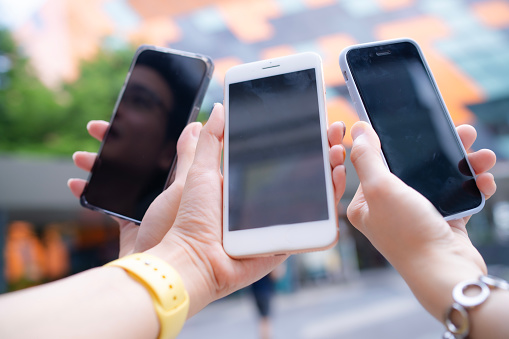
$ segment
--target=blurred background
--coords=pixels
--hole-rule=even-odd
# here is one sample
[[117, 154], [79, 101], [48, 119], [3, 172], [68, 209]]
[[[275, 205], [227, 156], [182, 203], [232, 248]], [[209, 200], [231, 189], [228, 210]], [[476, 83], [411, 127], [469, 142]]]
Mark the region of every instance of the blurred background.
[[[349, 127], [357, 120], [338, 65], [339, 52], [348, 45], [390, 38], [409, 37], [420, 43], [456, 125], [468, 123], [476, 127], [478, 134], [474, 149], [489, 148], [496, 152], [498, 161], [493, 171], [499, 188], [482, 212], [472, 217], [469, 226], [471, 238], [486, 260], [492, 273], [508, 277], [509, 259], [509, 0], [87, 0], [0, 0], [0, 249], [3, 254], [0, 264], [0, 293], [17, 290], [57, 279], [108, 262], [118, 255], [118, 228], [109, 218], [82, 208], [65, 185], [69, 177], [87, 178], [87, 174], [73, 167], [71, 156], [77, 150], [97, 151], [100, 144], [88, 136], [85, 125], [91, 119], [109, 119], [135, 49], [139, 44], [151, 44], [210, 55], [215, 64], [215, 72], [198, 119], [206, 120], [214, 102], [222, 102], [222, 84], [226, 70], [237, 64], [306, 51], [319, 52], [324, 63], [329, 123], [341, 120]], [[347, 162], [348, 186], [339, 210], [341, 237], [338, 246], [328, 251], [290, 257], [284, 276], [278, 280], [274, 326], [275, 337], [286, 338], [436, 338], [441, 330], [440, 324], [429, 317], [412, 298], [405, 286], [384, 260], [362, 235], [352, 228], [345, 216], [346, 208], [356, 189], [358, 182], [351, 164]], [[185, 338], [209, 337], [217, 330], [217, 337], [248, 337], [256, 338], [255, 315], [246, 292], [241, 291], [225, 300], [214, 303], [187, 324], [181, 336]], [[352, 144], [348, 131], [345, 144]]]

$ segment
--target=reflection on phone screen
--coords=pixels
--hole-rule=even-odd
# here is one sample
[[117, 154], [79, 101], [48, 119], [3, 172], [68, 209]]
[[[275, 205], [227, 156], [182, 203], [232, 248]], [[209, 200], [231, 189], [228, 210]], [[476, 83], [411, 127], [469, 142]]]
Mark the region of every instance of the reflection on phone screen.
[[229, 231], [279, 225], [324, 220], [328, 219], [325, 179], [315, 68], [290, 73], [230, 84], [229, 89], [229, 220]]
[[141, 220], [151, 202], [164, 190], [169, 173], [175, 160], [177, 140], [186, 124], [193, 107], [194, 101], [205, 76], [206, 66], [202, 60], [151, 50], [145, 50], [139, 54], [127, 83], [94, 167], [83, 197], [89, 205], [136, 220]]
[[350, 50], [347, 55], [349, 66], [370, 120], [380, 138], [384, 155], [391, 171], [409, 185], [429, 199], [442, 215], [447, 216], [475, 208], [481, 204], [482, 198], [454, 132], [454, 127], [449, 122], [446, 111], [415, 46], [410, 43], [398, 43], [384, 46]]

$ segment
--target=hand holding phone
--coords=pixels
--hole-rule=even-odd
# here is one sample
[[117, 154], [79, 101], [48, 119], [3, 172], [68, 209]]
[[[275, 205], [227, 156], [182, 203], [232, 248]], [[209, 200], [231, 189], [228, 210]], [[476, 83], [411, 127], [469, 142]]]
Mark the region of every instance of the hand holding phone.
[[176, 143], [185, 125], [196, 118], [213, 70], [211, 60], [201, 55], [151, 46], [141, 46], [136, 52], [127, 77], [116, 104], [108, 129], [80, 200], [83, 206], [131, 221], [139, 224], [151, 202], [167, 187], [174, 169], [176, 157]]
[[370, 123], [378, 135], [380, 140], [384, 159], [390, 170], [407, 184], [425, 196], [447, 220], [460, 218], [480, 211], [484, 204], [485, 198], [476, 185], [476, 178], [435, 81], [419, 47], [415, 41], [408, 39], [399, 39], [352, 46], [343, 50], [340, 56], [340, 65], [355, 108], [360, 119]]
[[223, 247], [231, 257], [244, 257], [298, 252], [321, 249], [332, 246], [338, 238], [337, 221], [328, 153], [329, 149], [326, 132], [327, 126], [323, 77], [320, 57], [311, 52], [241, 65], [231, 68], [225, 76], [225, 114], [223, 216]]

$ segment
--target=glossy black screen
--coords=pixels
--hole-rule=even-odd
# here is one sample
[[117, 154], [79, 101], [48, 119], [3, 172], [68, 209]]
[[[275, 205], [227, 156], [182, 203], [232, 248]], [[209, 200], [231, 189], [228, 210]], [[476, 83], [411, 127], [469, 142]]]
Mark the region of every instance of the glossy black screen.
[[164, 189], [176, 155], [176, 143], [192, 112], [196, 96], [205, 80], [206, 66], [203, 60], [151, 50], [146, 50], [140, 53], [135, 63], [103, 144], [82, 199], [83, 204], [140, 221], [143, 217], [149, 205]]
[[482, 199], [460, 145], [443, 105], [437, 94], [438, 89], [434, 86], [415, 46], [410, 43], [404, 42], [384, 46], [355, 49], [348, 52], [347, 60], [369, 118], [381, 141], [382, 149], [390, 170], [405, 182], [429, 199], [444, 217], [475, 208], [481, 204]]
[[229, 231], [285, 224], [291, 224], [328, 219], [325, 179], [315, 68], [290, 73], [230, 84], [229, 89], [229, 178], [228, 186], [229, 200]]

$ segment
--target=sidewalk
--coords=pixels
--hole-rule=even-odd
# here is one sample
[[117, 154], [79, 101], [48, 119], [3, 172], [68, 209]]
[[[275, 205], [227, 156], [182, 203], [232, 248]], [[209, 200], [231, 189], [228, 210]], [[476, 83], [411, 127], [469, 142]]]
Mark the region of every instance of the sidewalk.
[[[280, 294], [275, 297], [273, 308], [273, 325], [274, 339], [331, 339], [335, 338], [358, 339], [370, 338], [385, 339], [435, 339], [440, 338], [443, 331], [442, 325], [428, 314], [417, 302], [404, 282], [394, 270], [390, 269], [363, 272], [357, 280], [347, 283], [302, 288], [298, 291], [290, 294]], [[215, 338], [226, 339], [258, 339], [257, 330], [256, 313], [251, 295], [247, 293], [240, 294], [217, 301], [189, 320], [178, 338], [183, 339]]]

